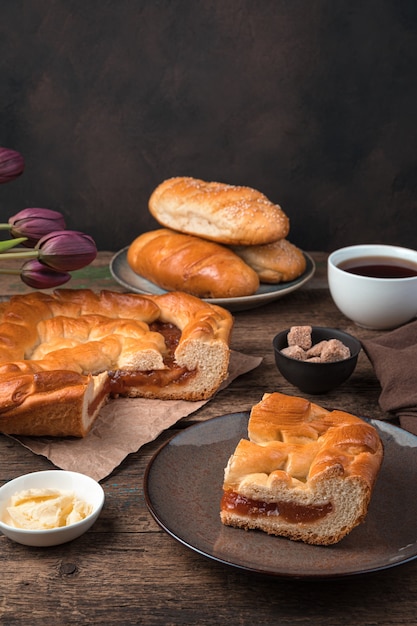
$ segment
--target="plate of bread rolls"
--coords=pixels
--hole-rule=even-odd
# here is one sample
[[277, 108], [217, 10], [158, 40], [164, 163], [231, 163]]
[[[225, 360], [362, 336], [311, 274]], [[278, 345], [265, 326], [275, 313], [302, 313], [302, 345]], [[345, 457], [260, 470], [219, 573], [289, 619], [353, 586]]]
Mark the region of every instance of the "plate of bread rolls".
[[300, 287], [312, 278], [316, 269], [313, 259], [289, 240], [289, 219], [280, 206], [271, 202], [265, 195], [251, 188], [201, 180], [189, 177], [177, 177], [166, 180], [155, 189], [149, 200], [149, 210], [161, 227], [141, 234], [112, 258], [109, 269], [117, 282], [130, 291], [145, 294], [158, 294], [170, 291], [182, 291], [234, 311], [254, 308], [283, 296]]

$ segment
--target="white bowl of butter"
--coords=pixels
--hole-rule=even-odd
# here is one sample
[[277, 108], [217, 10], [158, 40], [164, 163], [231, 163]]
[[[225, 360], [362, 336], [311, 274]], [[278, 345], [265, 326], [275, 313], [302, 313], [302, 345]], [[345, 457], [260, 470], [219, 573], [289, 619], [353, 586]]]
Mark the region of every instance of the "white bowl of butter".
[[29, 473], [16, 478], [8, 482], [0, 488], [0, 531], [9, 538], [24, 545], [40, 547], [57, 545], [68, 542], [80, 536], [88, 530], [98, 518], [104, 504], [104, 491], [98, 482], [84, 474], [62, 470], [52, 470]]

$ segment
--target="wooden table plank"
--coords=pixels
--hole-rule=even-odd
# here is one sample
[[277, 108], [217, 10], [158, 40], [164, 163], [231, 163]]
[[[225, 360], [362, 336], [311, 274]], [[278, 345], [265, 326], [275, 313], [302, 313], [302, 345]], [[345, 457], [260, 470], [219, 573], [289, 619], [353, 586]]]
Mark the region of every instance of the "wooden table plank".
[[[179, 428], [220, 415], [250, 408], [265, 392], [277, 390], [294, 395], [303, 395], [280, 376], [275, 366], [271, 342], [275, 333], [293, 324], [329, 325], [342, 328], [362, 339], [377, 334], [357, 327], [344, 318], [333, 305], [325, 284], [325, 255], [318, 255], [318, 272], [314, 280], [302, 289], [259, 309], [236, 313], [232, 344], [233, 349], [263, 357], [263, 362], [257, 369], [240, 377], [198, 411], [127, 458], [102, 484], [106, 494], [106, 503], [99, 520], [86, 535], [66, 545], [43, 549], [30, 548], [13, 543], [0, 535], [0, 622], [9, 626], [26, 623], [53, 626], [76, 624], [217, 625], [221, 623], [252, 625], [343, 626], [353, 624], [360, 626], [409, 626], [415, 623], [417, 611], [417, 561], [366, 576], [320, 581], [303, 581], [257, 575], [224, 565], [202, 556], [180, 544], [159, 528], [147, 509], [143, 489], [144, 471], [152, 456]], [[349, 381], [330, 393], [315, 397], [318, 403], [371, 417], [388, 418], [378, 406], [379, 385], [369, 360], [362, 352], [355, 372]], [[0, 484], [24, 472], [53, 468], [49, 461], [28, 451], [10, 438], [0, 436]], [[91, 274], [87, 272], [68, 285], [100, 288], [115, 288], [107, 269], [111, 252], [100, 255]], [[0, 289], [3, 297], [11, 296], [17, 284], [0, 279]]]

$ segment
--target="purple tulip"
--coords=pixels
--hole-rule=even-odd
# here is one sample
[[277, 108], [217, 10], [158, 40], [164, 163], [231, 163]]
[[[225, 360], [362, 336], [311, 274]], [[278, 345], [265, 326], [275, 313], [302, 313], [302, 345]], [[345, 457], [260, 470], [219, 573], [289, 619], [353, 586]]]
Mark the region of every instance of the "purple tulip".
[[22, 174], [24, 169], [24, 160], [22, 155], [18, 152], [14, 150], [2, 147], [0, 147], [0, 184], [10, 182]]
[[97, 255], [97, 250], [96, 245], [92, 237], [83, 233], [77, 231], [61, 230], [46, 235], [39, 240], [35, 247], [39, 252], [38, 258], [40, 262], [55, 270], [67, 272], [83, 268], [94, 260]]
[[23, 264], [20, 276], [22, 281], [30, 287], [37, 289], [43, 289], [54, 288], [64, 284], [71, 279], [71, 275], [67, 272], [59, 272], [52, 269], [39, 262], [37, 259], [32, 259]]
[[9, 218], [8, 222], [11, 227], [10, 233], [12, 237], [18, 238], [25, 237], [28, 239], [22, 244], [26, 247], [33, 248], [42, 237], [52, 232], [64, 230], [66, 226], [64, 218], [59, 212], [44, 208], [26, 208]]

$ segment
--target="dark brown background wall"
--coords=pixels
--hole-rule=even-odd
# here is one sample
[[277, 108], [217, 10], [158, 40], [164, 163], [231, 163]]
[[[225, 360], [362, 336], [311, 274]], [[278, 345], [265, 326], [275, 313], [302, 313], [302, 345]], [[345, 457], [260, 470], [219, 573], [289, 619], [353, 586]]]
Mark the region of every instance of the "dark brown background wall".
[[167, 177], [184, 175], [256, 187], [284, 208], [291, 220], [290, 240], [306, 250], [328, 249], [359, 242], [382, 242], [417, 247], [417, 1], [406, 0], [0, 0], [0, 145], [19, 149], [27, 159], [24, 177], [0, 188], [1, 221], [22, 208], [39, 205], [63, 211], [69, 226], [92, 234], [100, 248], [117, 250], [129, 243], [136, 235], [157, 225], [148, 214], [147, 200], [154, 187]]

